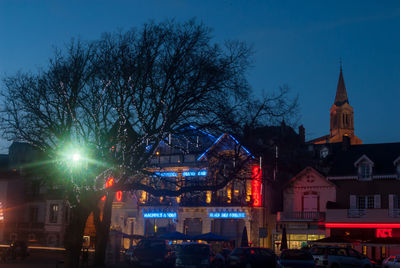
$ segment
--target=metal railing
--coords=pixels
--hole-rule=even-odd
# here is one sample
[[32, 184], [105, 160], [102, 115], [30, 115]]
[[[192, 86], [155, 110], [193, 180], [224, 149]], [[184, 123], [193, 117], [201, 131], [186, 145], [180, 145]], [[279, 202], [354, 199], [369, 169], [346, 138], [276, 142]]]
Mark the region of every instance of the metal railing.
[[281, 221], [288, 220], [300, 220], [315, 221], [324, 220], [325, 218], [325, 212], [310, 212], [298, 211], [294, 211], [292, 212], [279, 212]]

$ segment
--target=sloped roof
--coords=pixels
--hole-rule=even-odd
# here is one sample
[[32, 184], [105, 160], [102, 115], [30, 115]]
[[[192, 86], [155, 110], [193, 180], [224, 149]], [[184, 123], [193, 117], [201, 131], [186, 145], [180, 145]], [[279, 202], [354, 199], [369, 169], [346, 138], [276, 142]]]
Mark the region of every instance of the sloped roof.
[[352, 145], [346, 150], [342, 150], [342, 143], [332, 144], [330, 145], [331, 151], [328, 157], [330, 169], [327, 176], [353, 176], [357, 175], [357, 170], [354, 165], [360, 158], [364, 155], [374, 163], [373, 171], [373, 175], [381, 175], [396, 174], [396, 168], [393, 163], [400, 155], [400, 143], [365, 144], [359, 145]]
[[204, 160], [207, 156], [207, 155], [213, 151], [217, 148], [220, 150], [231, 150], [236, 146], [240, 146], [240, 149], [243, 153], [248, 155], [254, 158], [252, 155], [245, 147], [241, 146], [239, 142], [231, 135], [224, 133], [215, 141], [213, 145], [208, 148], [204, 153], [199, 156], [197, 160], [199, 161]]
[[336, 94], [334, 104], [337, 106], [341, 106], [346, 103], [349, 103], [346, 89], [342, 71], [342, 68], [340, 68], [340, 72], [338, 81]]

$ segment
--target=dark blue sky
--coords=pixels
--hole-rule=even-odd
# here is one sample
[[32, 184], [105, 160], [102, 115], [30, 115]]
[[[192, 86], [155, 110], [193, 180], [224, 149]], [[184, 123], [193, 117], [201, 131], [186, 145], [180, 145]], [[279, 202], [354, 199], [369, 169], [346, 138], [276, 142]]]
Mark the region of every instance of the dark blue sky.
[[39, 67], [44, 67], [52, 54], [54, 46], [60, 47], [74, 37], [89, 40], [97, 39], [104, 32], [140, 27], [151, 19], [158, 21], [174, 18], [178, 21], [184, 21], [194, 17], [214, 30], [215, 41], [219, 42], [228, 39], [243, 40], [254, 47], [255, 53], [253, 66], [249, 73], [249, 81], [257, 94], [277, 88], [285, 83], [291, 88], [294, 94], [299, 94], [301, 107], [300, 122], [305, 126], [307, 139], [318, 137], [329, 133], [329, 109], [334, 100], [339, 70], [339, 58], [343, 59], [343, 70], [350, 103], [355, 111], [355, 133], [366, 143], [400, 142], [400, 111], [399, 107], [400, 93], [400, 1], [266, 1], [243, 1], [209, 0], [195, 1], [172, 0], [154, 1], [149, 0], [137, 1], [103, 0], [83, 1], [0, 0], [0, 75], [12, 74], [19, 70], [26, 71], [34, 71]]

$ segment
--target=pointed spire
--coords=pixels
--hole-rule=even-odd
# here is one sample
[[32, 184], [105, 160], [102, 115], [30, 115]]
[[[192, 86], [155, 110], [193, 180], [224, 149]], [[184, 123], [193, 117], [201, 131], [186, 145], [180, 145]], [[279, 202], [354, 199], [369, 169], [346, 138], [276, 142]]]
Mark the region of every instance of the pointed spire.
[[340, 106], [344, 104], [345, 103], [349, 103], [346, 89], [342, 71], [342, 65], [340, 61], [340, 73], [338, 81], [336, 95], [334, 103], [336, 106]]

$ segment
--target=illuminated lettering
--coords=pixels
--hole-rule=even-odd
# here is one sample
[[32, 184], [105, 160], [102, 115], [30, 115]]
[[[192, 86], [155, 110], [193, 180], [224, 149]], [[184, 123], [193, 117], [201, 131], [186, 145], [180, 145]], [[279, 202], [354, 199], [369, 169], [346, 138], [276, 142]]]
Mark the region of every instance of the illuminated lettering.
[[144, 218], [175, 218], [177, 217], [177, 213], [175, 212], [144, 212], [143, 215]]
[[392, 237], [392, 229], [376, 229], [376, 237], [379, 238], [383, 238]]
[[253, 166], [252, 169], [252, 176], [251, 189], [253, 200], [253, 207], [260, 207], [262, 198], [261, 197], [261, 170], [259, 166]]
[[244, 212], [210, 212], [209, 215], [210, 218], [246, 218], [246, 213]]

